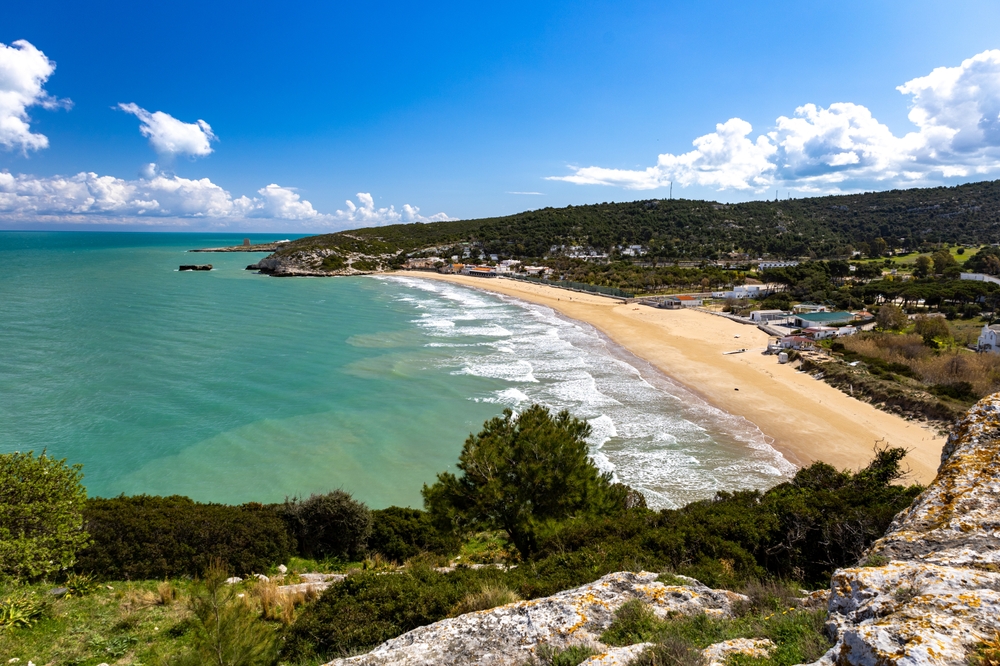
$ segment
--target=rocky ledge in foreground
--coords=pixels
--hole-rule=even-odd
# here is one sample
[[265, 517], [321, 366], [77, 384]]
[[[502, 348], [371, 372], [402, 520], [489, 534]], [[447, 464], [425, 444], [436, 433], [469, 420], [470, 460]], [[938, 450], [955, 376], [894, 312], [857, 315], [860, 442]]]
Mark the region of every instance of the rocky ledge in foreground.
[[713, 590], [692, 579], [685, 579], [688, 585], [676, 586], [656, 582], [657, 573], [611, 573], [590, 584], [545, 598], [518, 602], [496, 608], [447, 619], [416, 629], [384, 643], [370, 653], [329, 662], [326, 666], [435, 666], [443, 664], [476, 664], [484, 666], [518, 666], [531, 658], [540, 644], [547, 644], [558, 649], [580, 644], [589, 645], [606, 654], [592, 658], [593, 663], [612, 664], [625, 663], [644, 649], [645, 645], [614, 649], [608, 648], [599, 642], [599, 635], [611, 625], [615, 610], [629, 600], [639, 599], [648, 604], [661, 618], [672, 612], [688, 614], [706, 613], [718, 616], [730, 616], [734, 602], [747, 599], [742, 595], [723, 590]]
[[980, 642], [993, 637], [1000, 626], [1000, 393], [980, 401], [958, 424], [945, 445], [937, 477], [909, 508], [898, 515], [885, 536], [874, 544], [864, 560], [869, 566], [837, 570], [832, 580], [828, 627], [837, 643], [816, 665], [845, 664], [866, 666], [964, 664]]

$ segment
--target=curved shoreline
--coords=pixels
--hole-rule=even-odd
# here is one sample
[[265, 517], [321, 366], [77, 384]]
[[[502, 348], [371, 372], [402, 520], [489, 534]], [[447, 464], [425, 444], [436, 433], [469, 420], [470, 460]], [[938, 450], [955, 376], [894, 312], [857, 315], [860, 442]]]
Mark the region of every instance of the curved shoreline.
[[[761, 355], [769, 336], [756, 328], [694, 310], [664, 310], [616, 302], [608, 298], [511, 280], [479, 278], [414, 271], [397, 271], [395, 275], [445, 281], [501, 294], [550, 307], [564, 316], [586, 322], [618, 344], [718, 408], [743, 417], [757, 425], [790, 462], [801, 467], [819, 459], [836, 467], [855, 469], [867, 464], [877, 443], [906, 447], [910, 451], [904, 462], [912, 470], [909, 479], [926, 484], [934, 479], [945, 438], [925, 427], [861, 402], [787, 365], [778, 365], [776, 357]], [[749, 353], [725, 355], [726, 351], [748, 347]]]

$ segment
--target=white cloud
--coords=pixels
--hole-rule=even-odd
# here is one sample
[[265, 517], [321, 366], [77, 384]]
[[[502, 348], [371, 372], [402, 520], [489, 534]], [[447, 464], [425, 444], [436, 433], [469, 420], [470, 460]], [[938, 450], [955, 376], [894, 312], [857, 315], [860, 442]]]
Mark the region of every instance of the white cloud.
[[149, 139], [152, 146], [158, 153], [165, 156], [184, 155], [195, 157], [207, 156], [213, 152], [210, 142], [218, 140], [208, 123], [200, 119], [193, 123], [185, 123], [161, 111], [151, 113], [133, 103], [119, 103], [120, 109], [139, 118], [141, 122], [140, 132]]
[[573, 174], [548, 178], [579, 184], [609, 185], [638, 190], [661, 188], [672, 182], [685, 186], [695, 185], [726, 190], [762, 191], [777, 186], [807, 192], [830, 192], [856, 190], [880, 186], [908, 186], [934, 184], [949, 178], [1000, 172], [1000, 49], [978, 54], [955, 67], [942, 67], [896, 88], [912, 98], [909, 118], [918, 129], [899, 137], [873, 117], [868, 107], [851, 103], [836, 103], [824, 108], [808, 103], [796, 109], [793, 117], [779, 116], [772, 130], [751, 140], [752, 127], [737, 117], [716, 126], [716, 131], [694, 140], [694, 150], [680, 155], [660, 154], [656, 165], [642, 170], [613, 169], [601, 167], [573, 168]]
[[356, 226], [380, 226], [401, 223], [442, 221], [452, 219], [444, 213], [438, 213], [428, 217], [420, 215], [418, 207], [407, 204], [403, 205], [401, 211], [396, 211], [393, 205], [386, 208], [376, 208], [371, 194], [358, 192], [356, 196], [361, 205], [357, 205], [349, 200], [345, 201], [348, 210], [337, 210], [334, 216], [338, 221], [356, 223]]
[[70, 100], [59, 100], [51, 96], [42, 88], [57, 66], [30, 43], [24, 40], [17, 40], [9, 46], [0, 43], [0, 144], [9, 149], [18, 148], [26, 153], [30, 150], [39, 150], [48, 146], [47, 136], [31, 132], [27, 110], [30, 106], [41, 106], [47, 109], [71, 106]]
[[234, 197], [227, 191], [207, 178], [189, 179], [159, 171], [154, 163], [143, 167], [137, 180], [129, 180], [87, 172], [67, 177], [59, 176], [44, 178], [0, 172], [0, 221], [60, 224], [66, 222], [85, 224], [137, 224], [160, 225], [175, 224], [179, 220], [204, 220], [204, 226], [230, 226], [248, 221], [256, 225], [277, 222], [285, 229], [290, 225], [313, 229], [337, 229], [416, 221], [424, 222], [451, 219], [443, 213], [428, 217], [420, 216], [419, 208], [405, 204], [398, 213], [393, 207], [376, 209], [371, 194], [359, 193], [360, 207], [348, 202], [348, 211], [337, 211], [334, 215], [320, 213], [294, 189], [271, 184], [258, 190], [255, 197]]

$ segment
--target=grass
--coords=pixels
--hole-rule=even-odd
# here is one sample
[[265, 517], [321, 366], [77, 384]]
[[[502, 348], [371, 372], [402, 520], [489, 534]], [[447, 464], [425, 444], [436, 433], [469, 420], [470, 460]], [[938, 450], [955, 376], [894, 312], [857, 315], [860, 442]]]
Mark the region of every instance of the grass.
[[700, 651], [712, 644], [736, 638], [768, 638], [777, 646], [769, 657], [753, 659], [737, 655], [730, 658], [734, 664], [787, 666], [815, 661], [833, 645], [824, 633], [826, 610], [800, 610], [793, 606], [783, 606], [787, 599], [771, 591], [751, 598], [750, 604], [738, 611], [738, 616], [730, 619], [714, 618], [704, 614], [663, 619], [657, 617], [649, 606], [637, 600], [630, 601], [616, 611], [614, 622], [601, 636], [602, 643], [623, 646], [646, 642], [655, 643], [636, 663], [642, 665], [675, 664], [679, 666], [700, 664]]
[[455, 563], [479, 563], [486, 564], [515, 562], [520, 558], [515, 550], [511, 549], [500, 532], [481, 532], [470, 537], [462, 544], [459, 554], [455, 559]]
[[[20, 664], [64, 664], [78, 666], [94, 666], [105, 663], [127, 666], [154, 665], [182, 653], [191, 646], [196, 624], [193, 620], [189, 603], [196, 581], [178, 579], [166, 581], [120, 582], [78, 587], [81, 591], [56, 598], [49, 593], [56, 585], [42, 583], [29, 585], [7, 582], [0, 585], [0, 664], [18, 658]], [[302, 606], [316, 597], [303, 594], [288, 596], [278, 593], [276, 583], [247, 581], [239, 585], [240, 599], [273, 629], [292, 623]], [[40, 608], [38, 613], [21, 613], [18, 617], [33, 614], [31, 621], [2, 624], [3, 608], [18, 604], [22, 611]], [[28, 599], [32, 604], [19, 603]]]

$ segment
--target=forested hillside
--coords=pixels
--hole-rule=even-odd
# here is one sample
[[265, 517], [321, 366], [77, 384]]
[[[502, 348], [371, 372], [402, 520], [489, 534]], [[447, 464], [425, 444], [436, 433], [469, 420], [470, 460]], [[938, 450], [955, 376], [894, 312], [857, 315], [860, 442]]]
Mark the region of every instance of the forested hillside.
[[643, 245], [646, 259], [661, 261], [727, 258], [731, 253], [774, 258], [841, 258], [856, 250], [877, 255], [886, 249], [917, 250], [938, 243], [980, 244], [1000, 242], [1000, 180], [947, 187], [916, 189], [776, 201], [761, 201], [730, 205], [693, 200], [653, 200], [540, 209], [504, 217], [379, 227], [304, 238], [289, 244], [281, 253], [321, 247], [368, 254], [410, 253], [435, 246], [441, 251], [468, 242], [480, 252], [505, 257], [534, 258], [548, 255], [553, 246], [579, 246], [613, 254], [618, 246]]

